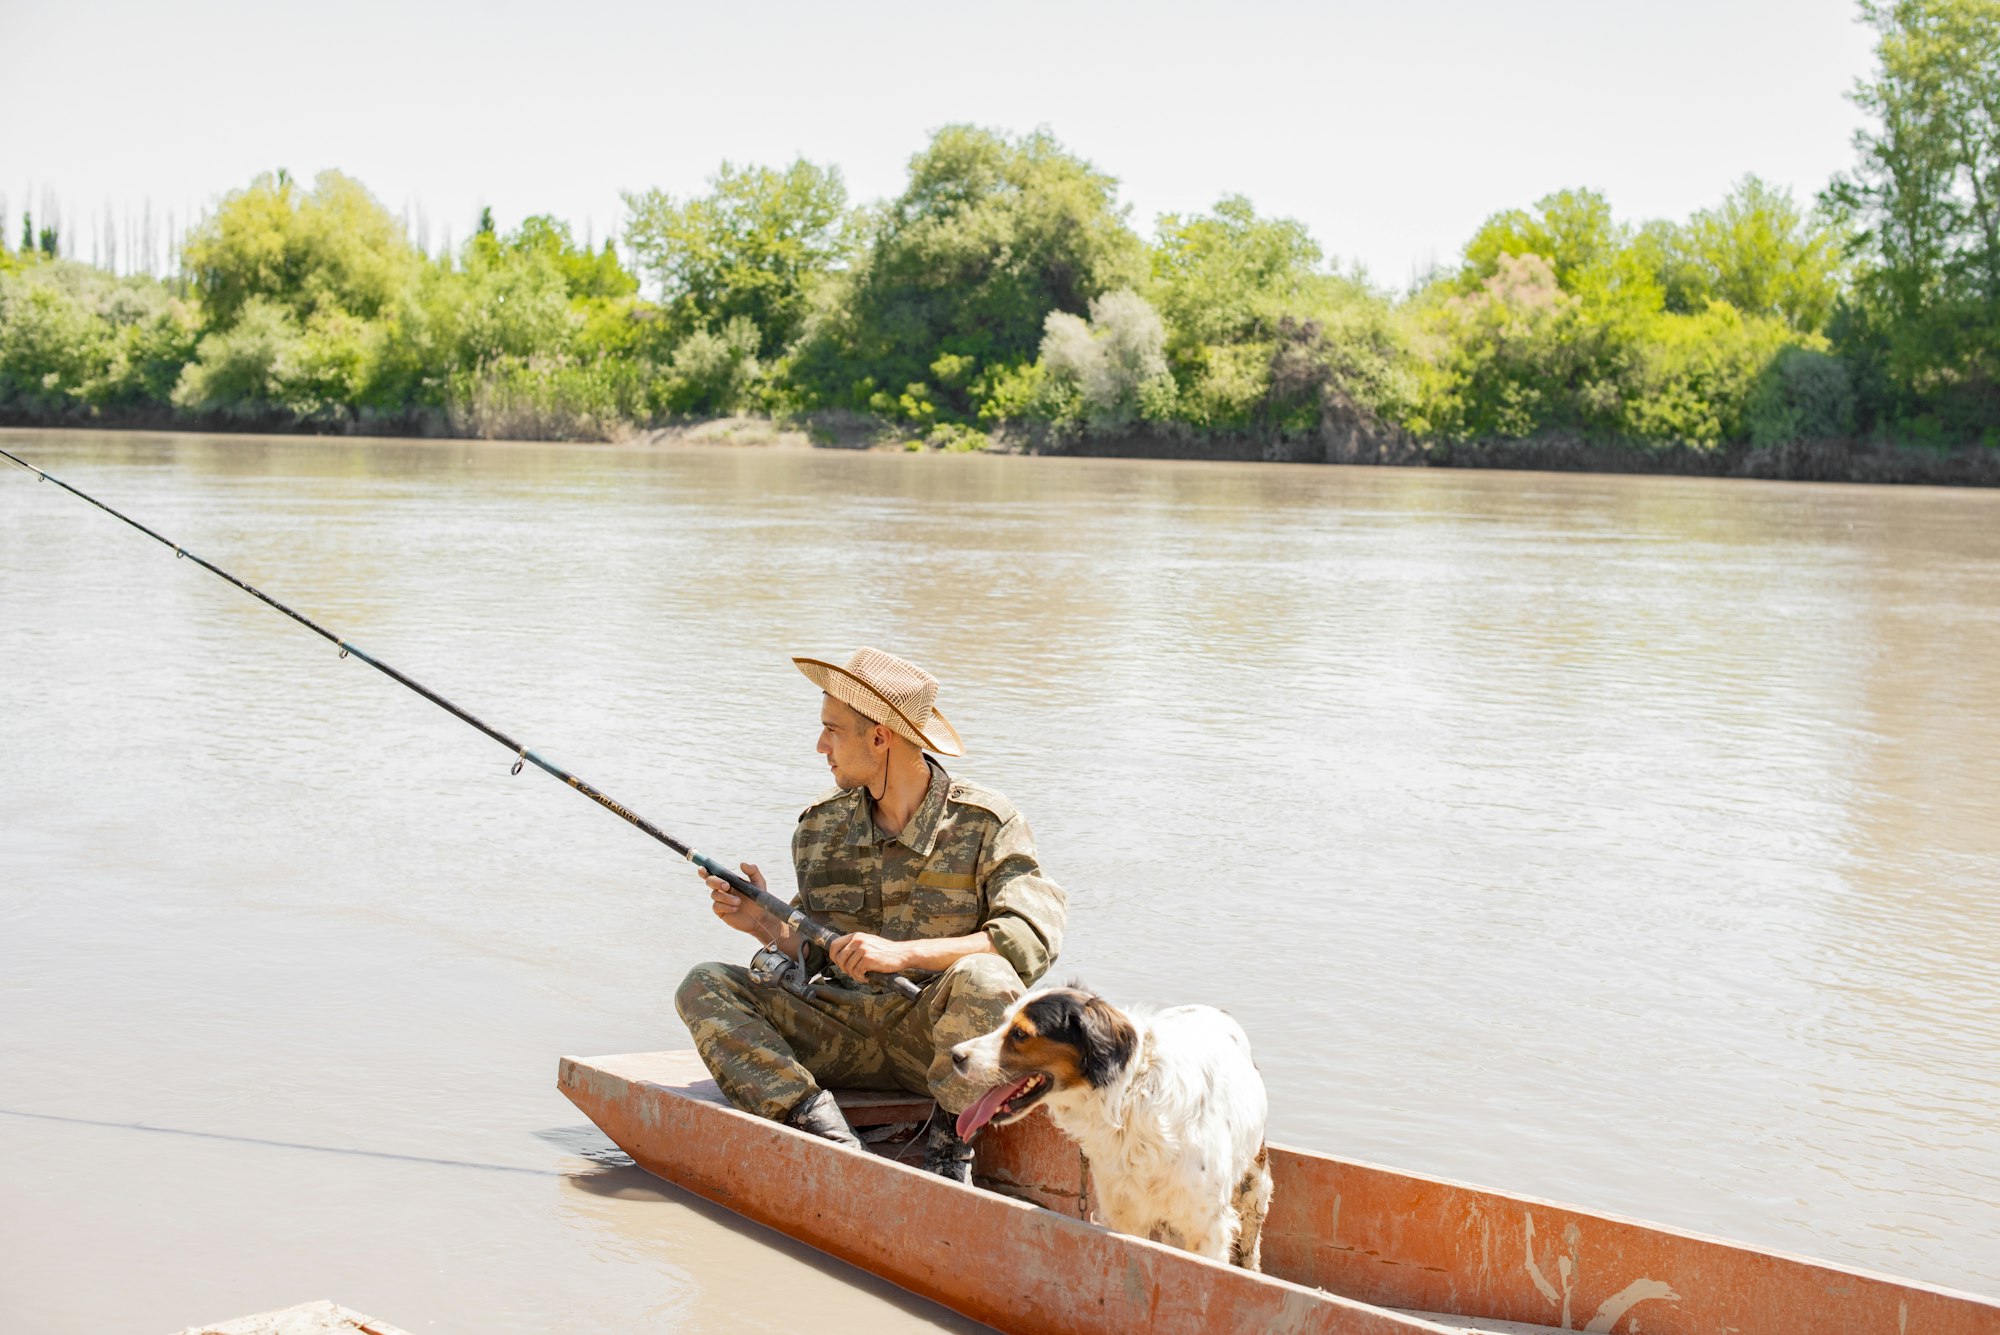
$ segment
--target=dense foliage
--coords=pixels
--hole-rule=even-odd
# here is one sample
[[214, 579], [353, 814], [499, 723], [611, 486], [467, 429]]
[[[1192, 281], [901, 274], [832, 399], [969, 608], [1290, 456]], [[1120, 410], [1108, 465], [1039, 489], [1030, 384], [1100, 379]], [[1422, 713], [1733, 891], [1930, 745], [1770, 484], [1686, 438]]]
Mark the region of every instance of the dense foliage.
[[1553, 438], [1699, 451], [1850, 438], [2000, 444], [2000, 0], [1863, 0], [1878, 35], [1879, 70], [1855, 94], [1875, 123], [1857, 138], [1855, 167], [1807, 204], [1753, 176], [1686, 221], [1622, 221], [1600, 193], [1572, 188], [1494, 215], [1469, 239], [1460, 262], [1397, 296], [1333, 265], [1303, 227], [1226, 196], [1208, 214], [1160, 216], [1149, 240], [1134, 231], [1112, 179], [1041, 132], [1020, 136], [950, 125], [912, 158], [906, 188], [892, 201], [854, 208], [838, 170], [801, 160], [783, 168], [723, 164], [702, 195], [630, 194], [623, 246], [582, 247], [560, 220], [538, 215], [504, 235], [487, 218], [453, 255], [427, 256], [359, 183], [329, 172], [306, 188], [279, 172], [227, 197], [186, 243], [173, 281], [114, 276], [59, 258], [59, 237], [24, 218], [19, 249], [0, 248], [0, 413], [17, 420], [175, 420], [500, 435], [594, 436], [679, 418], [749, 412], [791, 417], [841, 413], [932, 443], [975, 448], [1000, 430], [1047, 438], [1114, 432], [1286, 440], [1340, 432], [1432, 444]]
[[1115, 202], [1115, 182], [1063, 150], [1044, 132], [1013, 140], [978, 128], [943, 128], [911, 163], [909, 184], [901, 195], [861, 224], [862, 240], [850, 263], [830, 282], [787, 375], [802, 403], [865, 410], [919, 424], [975, 417], [998, 380], [1033, 361], [1050, 312], [1081, 312], [1095, 296], [1139, 277], [1144, 249]]
[[1863, 263], [1829, 330], [1854, 377], [1865, 412], [1943, 439], [1977, 434], [1991, 443], [2000, 414], [2000, 0], [1864, 0], [1863, 15], [1879, 32], [1877, 77], [1859, 90], [1857, 100], [1879, 123], [1857, 135], [1858, 166], [1827, 192], [1854, 230], [1852, 245]]

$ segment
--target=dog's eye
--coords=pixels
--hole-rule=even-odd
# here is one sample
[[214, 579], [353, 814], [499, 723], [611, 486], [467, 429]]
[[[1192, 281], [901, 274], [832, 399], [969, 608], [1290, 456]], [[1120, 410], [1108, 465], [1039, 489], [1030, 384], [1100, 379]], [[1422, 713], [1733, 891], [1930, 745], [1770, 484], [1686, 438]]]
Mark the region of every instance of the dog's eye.
[[1018, 1043], [1027, 1041], [1030, 1036], [1026, 1030], [1018, 1026], [1010, 1030], [1008, 1037], [1011, 1040]]

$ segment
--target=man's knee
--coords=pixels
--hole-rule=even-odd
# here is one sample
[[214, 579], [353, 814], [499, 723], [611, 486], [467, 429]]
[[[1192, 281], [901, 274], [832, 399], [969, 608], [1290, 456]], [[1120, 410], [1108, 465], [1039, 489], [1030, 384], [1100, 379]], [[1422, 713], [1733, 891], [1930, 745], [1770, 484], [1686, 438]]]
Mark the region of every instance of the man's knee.
[[676, 1009], [683, 1021], [691, 1023], [698, 1017], [713, 1015], [719, 1010], [737, 1010], [748, 1009], [743, 1000], [743, 989], [748, 973], [740, 967], [710, 961], [692, 967], [677, 990], [675, 997]]
[[1025, 993], [1025, 986], [1012, 965], [1003, 956], [983, 953], [965, 956], [954, 963], [945, 971], [940, 988], [947, 1000], [972, 999], [1010, 1003]]
[[930, 1029], [928, 1036], [931, 1056], [927, 1071], [930, 1088], [946, 1111], [954, 1114], [970, 1104], [979, 1092], [951, 1069], [949, 1053], [955, 1045], [987, 1034], [997, 1027], [1011, 1006], [1025, 992], [1025, 985], [1010, 963], [998, 955], [982, 954], [964, 957], [947, 970], [936, 993], [929, 1015]]

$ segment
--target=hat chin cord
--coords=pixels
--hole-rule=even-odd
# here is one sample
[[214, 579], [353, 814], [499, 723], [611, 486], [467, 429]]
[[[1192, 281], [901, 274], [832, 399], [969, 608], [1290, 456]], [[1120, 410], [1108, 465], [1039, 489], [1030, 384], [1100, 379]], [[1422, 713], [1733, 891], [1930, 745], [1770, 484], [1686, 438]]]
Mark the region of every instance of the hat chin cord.
[[[879, 807], [886, 799], [894, 774], [895, 758], [899, 750], [892, 735], [892, 740], [883, 755], [880, 767], [864, 784], [873, 802]], [[912, 775], [913, 786], [920, 783], [922, 787], [928, 788], [928, 763], [922, 760], [922, 750], [917, 751], [922, 778]]]
[[[878, 803], [885, 799], [889, 787], [893, 760], [896, 751], [891, 728], [892, 738], [886, 746], [882, 755], [879, 769], [863, 783], [872, 800]], [[888, 727], [880, 721], [870, 719], [877, 726]]]

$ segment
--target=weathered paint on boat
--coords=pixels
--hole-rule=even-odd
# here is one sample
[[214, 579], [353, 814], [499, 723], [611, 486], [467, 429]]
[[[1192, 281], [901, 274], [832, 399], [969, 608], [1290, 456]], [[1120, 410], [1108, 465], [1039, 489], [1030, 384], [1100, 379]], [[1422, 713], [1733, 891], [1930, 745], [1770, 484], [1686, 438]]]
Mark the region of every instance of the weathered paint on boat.
[[[1086, 1335], [1096, 1332], [1323, 1332], [1351, 1335], [1500, 1329], [1578, 1330], [1616, 1335], [2000, 1335], [2000, 1302], [1523, 1197], [1281, 1146], [1272, 1146], [1274, 1192], [1261, 1276], [1088, 1224], [1088, 1173], [1078, 1151], [1039, 1114], [981, 1137], [975, 1171], [986, 1191], [971, 1191], [873, 1153], [847, 1150], [730, 1108], [691, 1051], [562, 1060], [561, 1090], [641, 1166], [700, 1195], [1005, 1332]], [[841, 1095], [856, 1126], [925, 1119], [931, 1105], [910, 1095]]]

